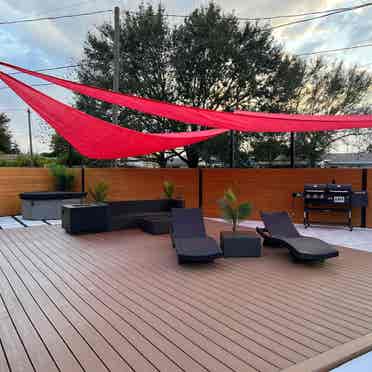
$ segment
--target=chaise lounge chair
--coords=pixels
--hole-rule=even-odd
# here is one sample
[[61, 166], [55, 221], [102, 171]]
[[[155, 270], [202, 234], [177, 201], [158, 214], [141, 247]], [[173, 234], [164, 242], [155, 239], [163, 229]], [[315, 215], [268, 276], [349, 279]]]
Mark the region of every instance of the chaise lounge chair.
[[278, 247], [278, 246], [288, 248], [292, 257], [297, 261], [322, 261], [329, 258], [337, 257], [340, 253], [333, 246], [319, 239], [310, 237], [305, 237], [299, 234], [287, 212], [280, 212], [266, 213], [262, 212], [261, 217], [265, 225], [265, 229], [256, 227], [257, 232], [264, 238], [264, 244]]
[[214, 239], [206, 235], [203, 217], [200, 209], [196, 208], [187, 209], [185, 208], [174, 208], [171, 212], [171, 237], [173, 246], [177, 253], [179, 264], [190, 262], [208, 262], [222, 256], [222, 252]]

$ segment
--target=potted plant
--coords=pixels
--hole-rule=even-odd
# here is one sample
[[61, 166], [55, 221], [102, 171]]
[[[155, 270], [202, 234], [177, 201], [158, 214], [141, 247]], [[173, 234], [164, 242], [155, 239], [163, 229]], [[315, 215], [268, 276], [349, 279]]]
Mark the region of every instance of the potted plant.
[[64, 205], [62, 211], [62, 226], [69, 234], [92, 233], [102, 232], [111, 230], [111, 218], [109, 205], [106, 203], [107, 199], [109, 186], [104, 181], [100, 181], [91, 188], [89, 190], [89, 196], [93, 199], [93, 203], [78, 204]]
[[103, 203], [107, 201], [108, 190], [109, 188], [108, 184], [103, 181], [99, 181], [94, 187], [89, 189], [89, 194], [94, 201], [94, 202], [99, 203]]
[[163, 193], [166, 198], [170, 201], [171, 207], [172, 208], [183, 208], [184, 206], [184, 200], [181, 198], [176, 198], [174, 197], [175, 189], [175, 184], [170, 181], [164, 181], [163, 184]]
[[163, 190], [164, 194], [167, 199], [172, 199], [174, 194], [175, 188], [174, 183], [173, 183], [170, 181], [164, 181], [163, 184]]
[[53, 176], [55, 180], [55, 185], [56, 191], [71, 191], [72, 188], [74, 183], [75, 175], [64, 166], [59, 164], [55, 164], [50, 167], [51, 174], [53, 175]]
[[240, 257], [245, 256], [256, 257], [261, 255], [261, 241], [259, 237], [248, 232], [237, 231], [240, 221], [245, 219], [250, 216], [252, 209], [250, 202], [239, 203], [235, 194], [231, 188], [224, 192], [224, 197], [218, 201], [222, 216], [225, 221], [231, 224], [231, 231], [223, 231], [220, 236], [221, 246], [225, 257]]

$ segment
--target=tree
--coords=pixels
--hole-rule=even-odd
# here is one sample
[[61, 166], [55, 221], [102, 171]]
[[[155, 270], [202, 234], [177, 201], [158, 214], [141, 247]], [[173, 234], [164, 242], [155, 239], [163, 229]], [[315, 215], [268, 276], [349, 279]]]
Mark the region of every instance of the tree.
[[[217, 110], [245, 110], [278, 113], [340, 114], [366, 111], [367, 107], [360, 104], [371, 82], [370, 76], [356, 68], [348, 69], [339, 63], [328, 64], [320, 59], [310, 62], [286, 54], [276, 42], [267, 27], [248, 22], [243, 24], [232, 14], [224, 14], [220, 7], [211, 1], [207, 6], [194, 10], [182, 23], [171, 28], [161, 6], [155, 9], [151, 6], [140, 5], [136, 13], [125, 12], [121, 26], [120, 91], [164, 101]], [[93, 33], [89, 33], [84, 48], [84, 56], [77, 71], [79, 81], [111, 90], [113, 77], [112, 68], [114, 30], [110, 24], [104, 23]], [[200, 159], [209, 164], [217, 160], [225, 165], [229, 159], [229, 135], [223, 135], [209, 141], [164, 153], [150, 155], [160, 166], [166, 166], [169, 157], [178, 156], [191, 167], [198, 166]], [[289, 134], [237, 133], [238, 149], [246, 159], [252, 156], [257, 160], [273, 161], [277, 155], [289, 155]], [[195, 130], [205, 129], [122, 108], [119, 118], [121, 124], [137, 130], [152, 132], [161, 132]], [[356, 131], [297, 134], [296, 142], [297, 152], [302, 159], [310, 159], [310, 164], [314, 164], [335, 141], [360, 132]], [[108, 121], [112, 116], [112, 105], [76, 94], [76, 107]]]
[[10, 120], [4, 113], [0, 113], [0, 152], [8, 154], [11, 153], [19, 153], [19, 149], [17, 144], [16, 143], [12, 141], [12, 135], [9, 129], [8, 124]]
[[[369, 104], [365, 100], [368, 90], [372, 83], [372, 77], [367, 71], [359, 69], [356, 65], [350, 68], [345, 68], [342, 62], [326, 63], [322, 58], [318, 58], [308, 63], [304, 76], [304, 80], [295, 97], [288, 109], [289, 112], [311, 114], [325, 114], [329, 115], [352, 114], [365, 114], [370, 112]], [[297, 157], [301, 160], [307, 160], [310, 166], [315, 166], [316, 164], [330, 147], [336, 142], [351, 136], [357, 136], [368, 134], [370, 131], [354, 129], [353, 130], [314, 132], [298, 133], [296, 136], [296, 147]]]
[[[126, 12], [121, 26], [120, 41], [120, 91], [170, 102], [174, 102], [175, 98], [169, 59], [171, 51], [171, 31], [164, 16], [164, 9], [159, 6], [156, 11], [151, 5], [146, 7], [140, 5], [137, 13]], [[81, 83], [91, 84], [108, 89], [112, 88], [113, 73], [112, 69], [114, 29], [110, 24], [105, 23], [98, 28], [98, 33], [89, 33], [84, 49], [84, 57], [78, 70], [78, 76]], [[181, 125], [175, 125], [168, 120], [156, 117], [152, 117], [127, 109], [122, 109], [119, 116], [119, 122], [136, 130], [151, 132], [179, 131], [185, 128]], [[106, 120], [111, 120], [112, 112], [111, 104], [99, 103], [91, 99], [81, 96], [76, 96], [76, 107]], [[164, 153], [154, 154], [155, 160], [162, 166], [166, 165], [167, 158]]]
[[85, 161], [84, 157], [77, 152], [65, 139], [56, 133], [54, 133], [51, 138], [50, 145], [51, 152], [48, 155], [48, 157], [56, 157], [59, 163], [66, 165], [80, 165]]
[[[165, 17], [163, 8], [141, 5], [136, 13], [126, 13], [121, 26], [120, 91], [160, 100], [219, 110], [246, 109], [265, 109], [270, 106], [279, 110], [281, 102], [291, 99], [295, 90], [296, 78], [284, 79], [283, 71], [290, 72], [297, 76], [302, 64], [295, 59], [286, 58], [281, 48], [277, 46], [270, 32], [255, 24], [248, 23], [241, 27], [237, 18], [231, 14], [226, 15], [212, 1], [208, 6], [197, 9], [180, 25], [170, 28]], [[81, 82], [109, 89], [112, 87], [113, 29], [110, 24], [106, 23], [98, 27], [98, 33], [89, 33], [84, 49], [84, 56], [78, 70], [78, 77]], [[162, 166], [166, 166], [167, 156], [179, 156], [191, 167], [197, 166], [201, 158], [208, 162], [211, 158], [206, 150], [213, 148], [214, 156], [225, 162], [228, 135], [205, 143], [189, 146], [181, 150], [175, 150], [168, 155], [162, 154], [154, 154], [155, 160]], [[155, 132], [198, 130], [202, 129], [196, 127], [123, 109], [120, 114], [120, 122], [134, 129]], [[76, 104], [78, 108], [107, 120], [111, 119], [111, 106], [105, 103], [99, 103], [91, 99], [77, 95]]]

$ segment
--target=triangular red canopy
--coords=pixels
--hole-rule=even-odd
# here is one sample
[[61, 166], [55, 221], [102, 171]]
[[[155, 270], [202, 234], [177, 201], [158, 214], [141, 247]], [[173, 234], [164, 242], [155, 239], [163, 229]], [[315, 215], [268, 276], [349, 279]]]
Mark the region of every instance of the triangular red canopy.
[[372, 128], [372, 115], [340, 115], [336, 116], [320, 115], [297, 115], [275, 114], [251, 112], [244, 112], [230, 113], [197, 108], [163, 102], [131, 95], [118, 93], [89, 86], [25, 69], [5, 62], [0, 62], [0, 65], [15, 69], [32, 76], [40, 78], [78, 93], [85, 95], [114, 104], [126, 107], [144, 113], [158, 116], [186, 123], [215, 128], [228, 129], [249, 132], [299, 132], [333, 130], [357, 128]]
[[112, 124], [87, 114], [62, 103], [44, 94], [4, 73], [0, 72], [0, 79], [6, 84], [78, 151], [84, 156], [97, 159], [112, 159], [143, 155], [184, 146], [205, 140], [224, 132], [226, 130], [210, 130], [178, 133], [156, 134], [143, 133]]

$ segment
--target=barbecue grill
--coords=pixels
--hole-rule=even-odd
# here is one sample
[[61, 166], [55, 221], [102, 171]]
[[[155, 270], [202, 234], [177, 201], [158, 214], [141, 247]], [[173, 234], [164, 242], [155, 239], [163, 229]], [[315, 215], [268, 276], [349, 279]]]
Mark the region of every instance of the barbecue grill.
[[[353, 230], [352, 219], [352, 207], [365, 208], [368, 204], [368, 195], [366, 191], [353, 191], [351, 184], [333, 184], [304, 184], [304, 192], [292, 194], [295, 197], [302, 197], [304, 200], [304, 227], [310, 227], [310, 211], [316, 211], [326, 213], [338, 213], [345, 214], [347, 219], [346, 223], [350, 230]], [[312, 221], [313, 224], [316, 221]]]

